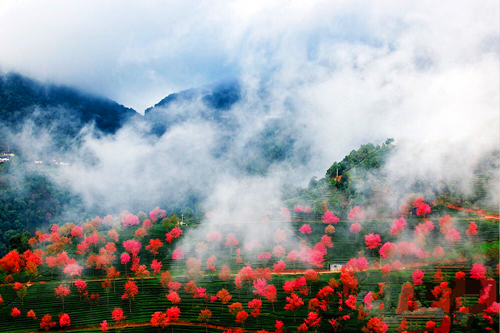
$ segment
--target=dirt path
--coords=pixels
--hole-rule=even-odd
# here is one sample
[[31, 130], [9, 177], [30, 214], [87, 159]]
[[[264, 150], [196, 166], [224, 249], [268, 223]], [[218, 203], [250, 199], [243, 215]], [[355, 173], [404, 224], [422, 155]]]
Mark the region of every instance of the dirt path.
[[493, 220], [500, 220], [500, 215], [498, 214], [489, 214], [485, 212], [485, 211], [481, 209], [477, 209], [467, 208], [450, 204], [446, 202], [442, 202], [442, 204], [449, 208], [453, 209], [472, 213], [477, 214], [480, 218], [484, 219]]
[[[238, 327], [234, 327], [215, 325], [210, 323], [206, 324], [198, 322], [182, 321], [178, 321], [172, 325], [183, 326], [197, 326], [208, 327], [218, 329], [225, 331], [229, 330], [233, 331], [237, 329], [242, 329], [242, 328]], [[112, 325], [110, 323], [107, 330], [109, 331], [116, 328], [121, 329], [129, 327], [144, 327], [151, 326], [151, 322], [135, 322], [131, 323], [126, 323]], [[51, 329], [50, 332], [57, 331], [65, 332], [72, 331], [76, 331], [89, 330], [94, 329], [101, 330], [101, 328], [98, 324], [97, 326], [71, 327], [64, 329]], [[244, 332], [257, 332], [261, 330], [249, 329], [243, 329]], [[34, 332], [32, 331], [15, 331], [19, 333], [30, 332]], [[168, 328], [170, 325], [165, 328], [167, 330], [166, 332], [168, 333]]]

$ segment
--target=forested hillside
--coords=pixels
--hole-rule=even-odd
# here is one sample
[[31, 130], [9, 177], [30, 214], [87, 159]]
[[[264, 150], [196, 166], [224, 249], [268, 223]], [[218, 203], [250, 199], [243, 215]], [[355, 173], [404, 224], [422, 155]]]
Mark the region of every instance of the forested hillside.
[[[53, 182], [41, 173], [28, 169], [27, 165], [14, 160], [0, 166], [0, 254], [11, 248], [26, 248], [28, 239], [39, 229], [54, 223], [63, 223], [72, 216], [87, 216], [88, 212], [85, 211], [81, 199], [66, 188]], [[22, 236], [26, 231], [30, 237]]]
[[34, 130], [48, 129], [54, 137], [60, 137], [60, 144], [64, 146], [64, 141], [74, 137], [84, 125], [94, 122], [97, 128], [105, 133], [115, 133], [126, 121], [139, 114], [134, 111], [106, 98], [94, 96], [69, 87], [49, 84], [43, 84], [18, 74], [11, 73], [0, 76], [0, 125], [2, 129], [0, 136], [0, 143], [15, 145], [17, 142], [6, 142], [5, 131], [16, 132], [20, 130], [27, 120], [33, 121]]
[[[370, 143], [362, 145], [358, 150], [353, 150], [340, 161], [332, 164], [326, 172], [325, 177], [320, 178], [314, 177], [310, 180], [307, 188], [287, 188], [284, 192], [284, 198], [287, 202], [289, 207], [299, 204], [311, 204], [313, 211], [319, 215], [322, 211], [323, 201], [337, 214], [346, 218], [348, 212], [347, 208], [353, 205], [372, 206], [377, 208], [379, 215], [391, 214], [390, 209], [380, 199], [394, 190], [387, 182], [387, 175], [383, 167], [397, 147], [392, 139], [388, 139], [381, 145]], [[476, 206], [493, 212], [497, 212], [497, 207], [493, 207], [485, 199], [491, 189], [487, 188], [488, 184], [498, 182], [497, 175], [493, 170], [498, 170], [498, 151], [494, 151], [485, 154], [475, 168], [473, 176], [474, 182], [471, 191], [461, 191], [450, 184], [443, 184], [439, 188], [419, 179], [414, 180], [408, 187], [413, 193], [422, 193], [430, 187], [433, 197], [438, 198], [444, 196], [458, 205], [467, 207]]]

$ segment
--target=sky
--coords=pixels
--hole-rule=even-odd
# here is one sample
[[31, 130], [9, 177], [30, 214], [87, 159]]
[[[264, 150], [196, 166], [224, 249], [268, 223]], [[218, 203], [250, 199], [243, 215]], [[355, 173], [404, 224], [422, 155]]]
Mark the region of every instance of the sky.
[[[498, 58], [498, 3], [491, 1], [441, 1], [437, 4], [433, 1], [373, 1], [128, 1], [1, 1], [0, 6], [0, 70], [15, 71], [40, 80], [70, 85], [108, 97], [141, 112], [170, 93], [232, 77], [269, 75], [285, 68], [290, 80], [320, 79], [307, 76], [341, 71], [349, 68], [383, 70], [400, 67], [403, 72], [393, 74], [406, 74], [405, 62], [410, 61], [423, 74], [427, 71], [443, 70], [449, 66], [480, 66], [485, 57]], [[375, 68], [371, 65], [382, 58], [388, 59], [387, 68]], [[379, 73], [366, 71], [367, 80]]]
[[[469, 179], [475, 163], [482, 153], [499, 147], [499, 3], [493, 1], [140, 1], [4, 1], [0, 2], [0, 71], [14, 71], [41, 81], [68, 85], [109, 98], [141, 112], [171, 93], [235, 77], [242, 83], [244, 99], [231, 110], [242, 124], [231, 158], [235, 160], [246, 154], [245, 147], [264, 126], [267, 115], [287, 118], [301, 143], [310, 150], [311, 161], [300, 170], [273, 170], [272, 182], [277, 185], [268, 193], [275, 193], [284, 174], [302, 177], [298, 182], [304, 184], [313, 175], [321, 177], [332, 163], [367, 142], [381, 143], [393, 137], [400, 148], [386, 168], [394, 180], [427, 177], [434, 182], [452, 179]], [[164, 188], [176, 188], [187, 182], [205, 189], [209, 178], [220, 188], [222, 181], [235, 185], [219, 193], [230, 193], [242, 184], [233, 184], [238, 175], [228, 166], [219, 172], [221, 161], [213, 159], [209, 152], [220, 133], [208, 123], [188, 123], [174, 128], [154, 143], [145, 140], [135, 127], [129, 127], [99, 142], [89, 136], [84, 147], [101, 161], [94, 170], [80, 164], [68, 169], [68, 178], [74, 182], [74, 188], [92, 201], [103, 201], [103, 194], [119, 187], [122, 197], [114, 192], [116, 203], [148, 199], [140, 192], [135, 197], [129, 189], [159, 182]], [[162, 196], [162, 189], [149, 189], [153, 201]], [[147, 162], [159, 156], [165, 159], [164, 167]], [[118, 151], [136, 152], [137, 159], [129, 154], [111, 154]]]

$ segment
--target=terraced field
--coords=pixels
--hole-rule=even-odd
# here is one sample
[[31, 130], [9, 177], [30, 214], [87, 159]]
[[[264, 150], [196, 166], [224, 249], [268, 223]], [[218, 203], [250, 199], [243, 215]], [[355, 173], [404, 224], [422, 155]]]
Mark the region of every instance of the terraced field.
[[[172, 252], [182, 243], [183, 237], [188, 237], [192, 244], [205, 241], [204, 235], [186, 234], [198, 226], [184, 227], [184, 235], [170, 244], [165, 244], [155, 257], [145, 249], [149, 239], [156, 238], [164, 241], [167, 229], [158, 223], [148, 230], [148, 236], [142, 239], [142, 248], [139, 253], [140, 263], [146, 263], [149, 270], [153, 257], [163, 263], [162, 271], [168, 270], [176, 281], [182, 284], [179, 294], [181, 303], [173, 305], [166, 299], [166, 291], [160, 284], [160, 274], [139, 280], [117, 258], [113, 264], [122, 276], [113, 282], [114, 286], [108, 295], [101, 285], [106, 276], [102, 269], [85, 269], [82, 275], [87, 284], [88, 294], [99, 293], [98, 301], [90, 302], [79, 294], [77, 289], [72, 283], [77, 277], [71, 279], [62, 273], [62, 268], [49, 269], [45, 263], [39, 266], [37, 276], [28, 276], [25, 271], [10, 275], [15, 282], [28, 283], [27, 294], [23, 301], [18, 297], [12, 283], [7, 281], [7, 274], [0, 275], [0, 293], [4, 301], [0, 305], [0, 331], [26, 332], [40, 330], [40, 318], [49, 313], [56, 321], [59, 314], [63, 312], [70, 316], [72, 325], [66, 330], [100, 331], [99, 324], [106, 320], [112, 329], [122, 332], [156, 332], [162, 329], [150, 325], [152, 313], [176, 306], [180, 309], [180, 321], [166, 327], [164, 331], [185, 332], [221, 332], [239, 328], [249, 331], [274, 331], [277, 319], [284, 322], [283, 330], [295, 333], [311, 311], [307, 304], [333, 278], [339, 282], [341, 273], [327, 271], [330, 262], [346, 262], [359, 255], [366, 258], [370, 266], [368, 270], [354, 272], [359, 284], [355, 294], [357, 307], [361, 305], [367, 292], [377, 293], [379, 298], [373, 301], [373, 308], [366, 319], [358, 319], [359, 311], [340, 308], [338, 295], [332, 295], [328, 311], [322, 313], [321, 323], [312, 329], [322, 332], [332, 331], [332, 325], [328, 320], [335, 318], [342, 322], [336, 329], [345, 332], [359, 332], [371, 317], [385, 318], [389, 331], [396, 331], [404, 315], [415, 330], [424, 328], [426, 322], [432, 318], [439, 324], [444, 316], [443, 311], [428, 315], [396, 314], [402, 283], [412, 282], [412, 273], [417, 267], [425, 273], [424, 284], [419, 290], [420, 303], [425, 303], [425, 297], [436, 284], [432, 278], [438, 268], [443, 272], [444, 281], [454, 284], [455, 272], [464, 271], [468, 278], [473, 261], [461, 259], [471, 243], [499, 241], [498, 221], [476, 220], [479, 236], [465, 237], [465, 231], [470, 223], [468, 218], [457, 219], [453, 226], [464, 236], [453, 244], [445, 242], [437, 227], [427, 235], [425, 249], [431, 253], [436, 246], [442, 246], [446, 254], [444, 258], [431, 257], [425, 260], [417, 260], [413, 257], [402, 260], [405, 267], [402, 271], [383, 276], [380, 270], [380, 256], [377, 250], [366, 250], [364, 235], [373, 233], [382, 235], [382, 242], [399, 242], [405, 239], [411, 241], [418, 219], [408, 219], [408, 227], [398, 236], [389, 235], [392, 220], [369, 221], [363, 222], [360, 234], [355, 235], [348, 230], [352, 222], [342, 220], [335, 225], [335, 232], [330, 235], [334, 244], [325, 255], [323, 268], [315, 267], [321, 279], [316, 282], [308, 282], [309, 291], [306, 295], [298, 293], [304, 303], [295, 313], [284, 310], [288, 294], [283, 289], [283, 283], [304, 276], [304, 270], [311, 267], [298, 261], [295, 265], [283, 256], [288, 268], [284, 274], [273, 274], [267, 283], [277, 287], [277, 299], [274, 304], [253, 293], [254, 288], [246, 282], [240, 290], [235, 285], [234, 276], [240, 269], [250, 264], [253, 269], [271, 267], [278, 258], [258, 261], [256, 254], [246, 255], [242, 262], [236, 263], [236, 252], [220, 245], [217, 249], [208, 249], [219, 255], [215, 265], [218, 271], [224, 262], [230, 266], [234, 278], [227, 282], [220, 280], [216, 272], [206, 271], [196, 285], [206, 288], [206, 295], [213, 296], [224, 287], [233, 297], [229, 303], [240, 302], [249, 314], [248, 303], [255, 298], [262, 298], [261, 314], [256, 318], [249, 316], [244, 325], [235, 322], [235, 317], [221, 301], [194, 297], [183, 289], [187, 281], [185, 260], [172, 260]], [[326, 225], [322, 221], [306, 219], [301, 216], [301, 221], [275, 223], [276, 228], [289, 227], [293, 232], [282, 245], [288, 254], [304, 237], [311, 247], [320, 241], [325, 232]], [[135, 280], [140, 291], [132, 302], [121, 298], [127, 277]], [[230, 232], [240, 236], [244, 229], [233, 224], [220, 224], [216, 230], [224, 237]], [[116, 255], [126, 252], [122, 245], [123, 240], [132, 239], [137, 228], [121, 230]], [[62, 283], [70, 286], [71, 292], [64, 302], [64, 312], [62, 301], [56, 298], [54, 289]], [[127, 319], [118, 326], [111, 318], [111, 312], [118, 307], [123, 308]], [[207, 326], [198, 320], [201, 309], [209, 309], [212, 314]], [[79, 259], [75, 253], [77, 241], [64, 247], [70, 256]], [[464, 298], [468, 305], [478, 304], [479, 295], [470, 295]], [[298, 230], [304, 224], [308, 224], [312, 231], [305, 238]], [[15, 318], [10, 316], [12, 308], [19, 308], [22, 316]], [[193, 247], [189, 252], [183, 253], [185, 258], [198, 256]], [[498, 276], [494, 271], [494, 267], [490, 267], [488, 273], [498, 283]], [[36, 314], [36, 320], [25, 315], [32, 309]], [[383, 294], [378, 294], [380, 283], [385, 283]], [[104, 236], [109, 228], [102, 228], [99, 232]], [[344, 293], [341, 284], [335, 292]], [[50, 330], [62, 330], [58, 324]], [[351, 320], [339, 319], [348, 314]], [[385, 306], [379, 309], [380, 302]], [[390, 262], [383, 260], [382, 265]]]

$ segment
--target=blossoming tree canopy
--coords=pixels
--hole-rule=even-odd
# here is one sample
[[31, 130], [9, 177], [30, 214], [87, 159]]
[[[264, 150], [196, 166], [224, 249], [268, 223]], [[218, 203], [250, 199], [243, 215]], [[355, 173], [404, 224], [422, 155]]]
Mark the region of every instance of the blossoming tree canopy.
[[141, 224], [137, 216], [130, 213], [129, 213], [125, 215], [121, 222], [122, 222], [122, 227], [124, 228], [133, 226]]
[[406, 220], [402, 217], [395, 219], [389, 232], [392, 235], [396, 235], [398, 234], [406, 228], [407, 224]]
[[355, 234], [359, 233], [360, 232], [362, 228], [360, 223], [358, 222], [353, 223], [350, 227], [350, 232], [351, 232]]
[[379, 252], [382, 258], [384, 259], [388, 259], [393, 257], [395, 256], [397, 247], [396, 244], [389, 242], [387, 242], [380, 248]]
[[445, 236], [445, 239], [451, 242], [457, 242], [461, 238], [460, 234], [456, 229], [452, 228], [450, 229], [449, 229]]
[[444, 249], [440, 246], [436, 246], [438, 247], [434, 248], [433, 253], [433, 257], [437, 258], [441, 258], [445, 256], [445, 254]]
[[356, 207], [352, 208], [348, 215], [348, 220], [351, 221], [359, 222], [360, 221], [363, 219], [363, 213], [359, 206], [354, 206]]
[[40, 327], [41, 329], [48, 330], [52, 327], [56, 325], [56, 322], [52, 320], [52, 316], [48, 314], [46, 314], [46, 316], [45, 314], [41, 320], [40, 325]]
[[176, 248], [178, 249], [175, 249], [172, 255], [172, 259], [177, 260], [184, 259], [184, 255], [181, 248]]
[[302, 213], [304, 211], [302, 207], [300, 205], [296, 205], [294, 208], [294, 212], [297, 213]]
[[59, 297], [63, 299], [63, 298], [67, 297], [70, 293], [70, 289], [65, 285], [62, 284], [55, 288], [55, 294]]
[[359, 271], [367, 270], [369, 267], [367, 259], [363, 257], [358, 257], [360, 258], [351, 258], [346, 265], [349, 268], [354, 270]]
[[124, 314], [123, 309], [117, 307], [116, 306], [112, 312], [112, 319], [117, 322], [122, 321], [126, 319], [126, 315], [125, 317]]
[[87, 288], [87, 283], [84, 281], [80, 279], [79, 279], [75, 281], [74, 280], [74, 284], [77, 288], [79, 293], [82, 294]]
[[129, 254], [128, 253], [124, 253], [120, 256], [120, 260], [123, 265], [126, 265], [129, 261], [130, 263], [131, 258]]
[[476, 235], [478, 234], [478, 230], [477, 232], [478, 227], [476, 223], [473, 221], [471, 221], [466, 231], [466, 234], [471, 236]]
[[150, 239], [149, 241], [149, 245], [146, 246], [146, 249], [156, 256], [158, 253], [159, 255], [159, 250], [163, 245], [163, 241], [162, 243], [160, 239]]
[[413, 205], [413, 207], [416, 208], [416, 212], [417, 216], [427, 215], [431, 213], [431, 207], [427, 204], [424, 201], [422, 197], [418, 197], [414, 200]]
[[199, 317], [198, 315], [198, 320], [202, 322], [208, 323], [209, 322], [211, 317], [212, 317], [212, 312], [208, 309], [202, 309], [200, 312]]
[[470, 272], [470, 274], [471, 278], [479, 280], [484, 279], [486, 276], [486, 270], [485, 266], [479, 263], [474, 263]]
[[65, 313], [61, 314], [60, 314], [59, 318], [59, 322], [60, 326], [64, 328], [65, 327], [69, 327], [71, 322], [69, 315]]
[[381, 245], [381, 239], [379, 234], [372, 234], [365, 235], [365, 242], [368, 250], [369, 249], [375, 249]]
[[169, 323], [167, 316], [167, 314], [159, 311], [157, 311], [152, 314], [150, 322], [152, 327], [158, 327], [165, 328]]
[[424, 272], [421, 270], [416, 270], [412, 273], [412, 277], [414, 286], [417, 286], [423, 283]]
[[231, 247], [236, 246], [239, 244], [239, 241], [237, 240], [236, 235], [235, 233], [228, 233], [226, 237], [226, 241], [225, 246]]
[[305, 224], [298, 230], [303, 234], [310, 234], [312, 231], [311, 227], [309, 226], [311, 225]]
[[142, 245], [139, 241], [135, 240], [127, 240], [123, 242], [123, 246], [127, 252], [128, 252], [134, 256], [134, 257], [137, 256], [142, 246]]
[[155, 274], [159, 273], [162, 267], [163, 266], [161, 262], [155, 259], [154, 259], [151, 264], [151, 268], [153, 269], [153, 274]]
[[335, 216], [335, 214], [334, 213], [330, 211], [326, 211], [322, 217], [322, 221], [323, 223], [332, 224], [337, 224], [338, 220], [339, 222], [339, 217]]
[[21, 316], [21, 313], [19, 309], [17, 308], [12, 308], [11, 311], [11, 316], [13, 317], [17, 317]]
[[4, 257], [0, 259], [0, 269], [7, 272], [8, 273], [19, 273], [21, 269], [22, 261], [21, 263], [21, 258], [19, 254], [16, 250], [15, 250], [8, 252]]

